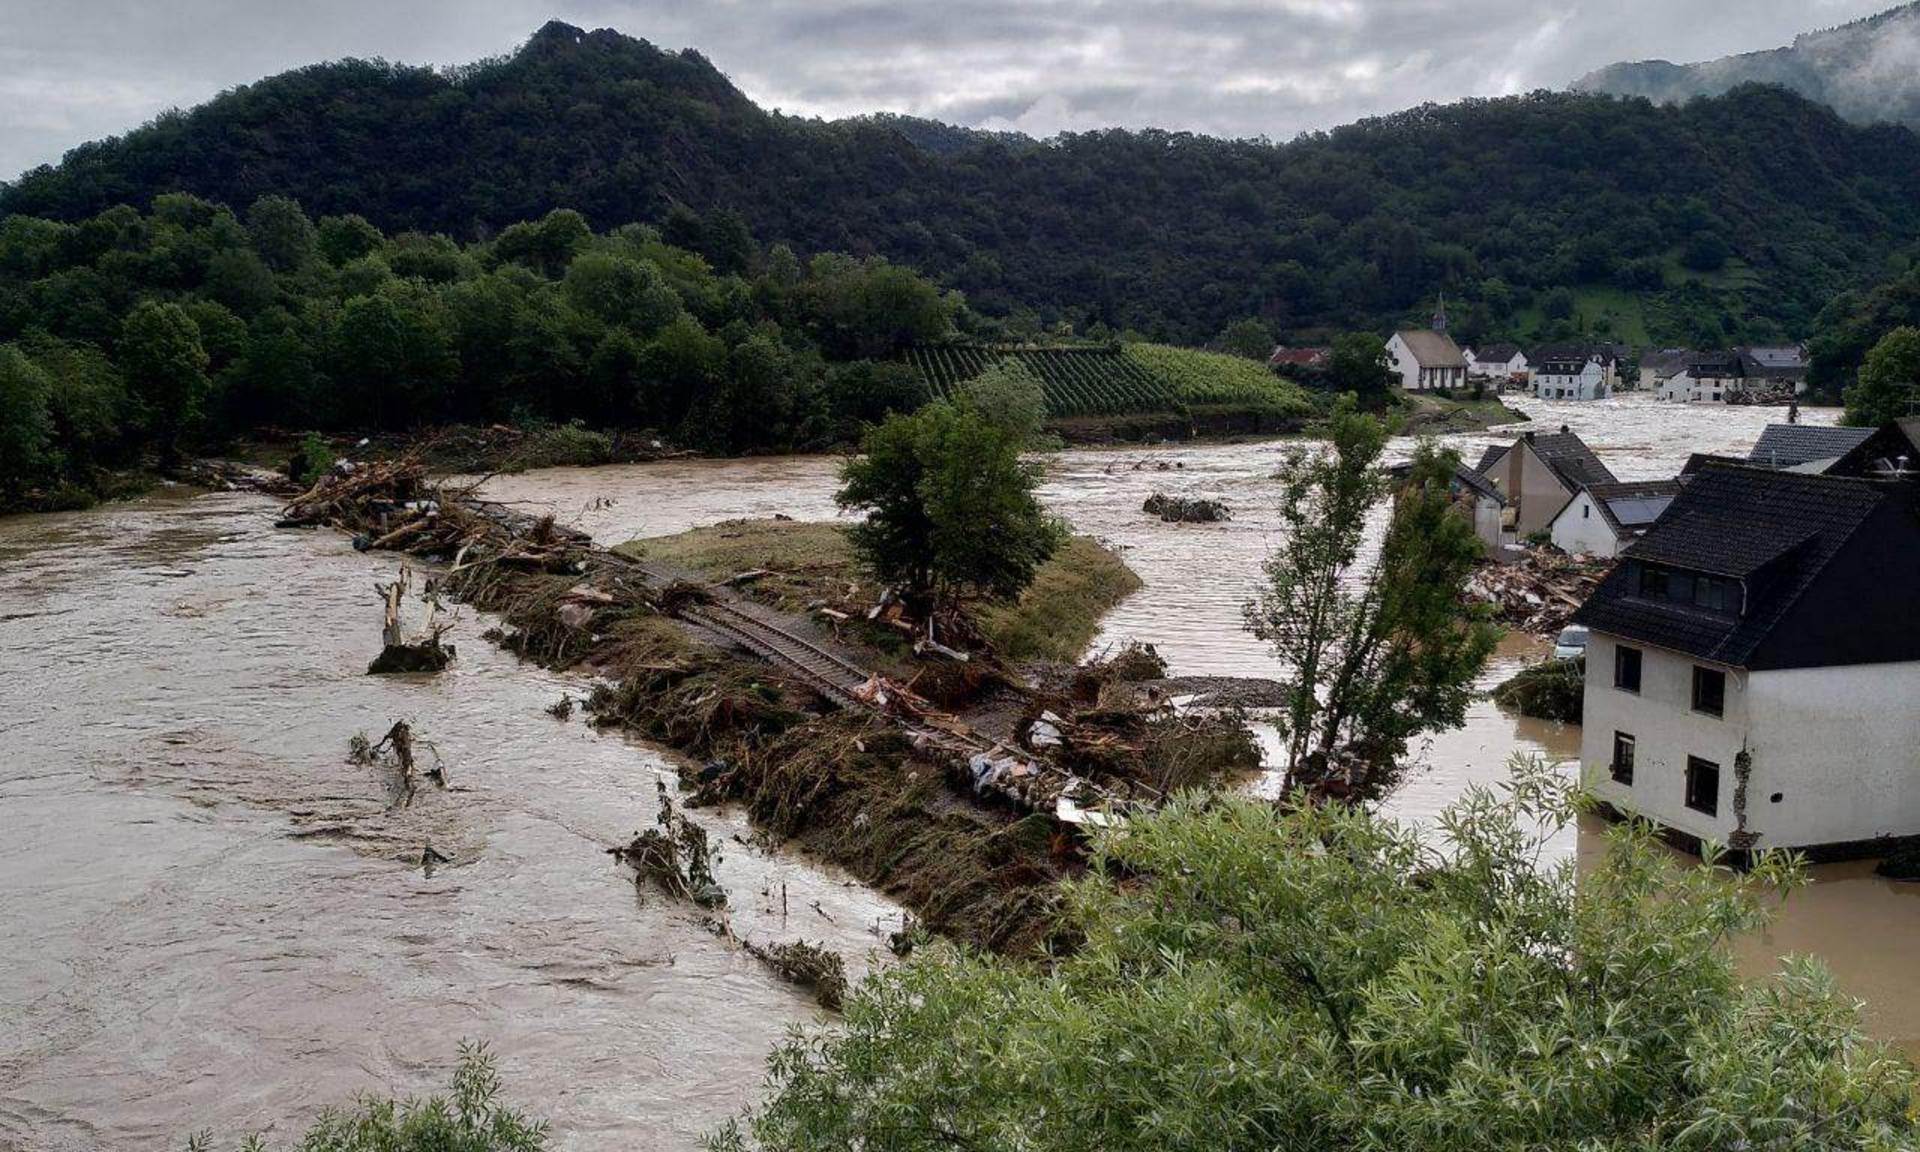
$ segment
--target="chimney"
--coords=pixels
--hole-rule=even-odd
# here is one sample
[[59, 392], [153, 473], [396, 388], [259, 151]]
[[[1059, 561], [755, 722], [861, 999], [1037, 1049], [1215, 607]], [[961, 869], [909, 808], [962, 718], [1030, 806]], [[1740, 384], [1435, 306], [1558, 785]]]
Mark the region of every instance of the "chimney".
[[1567, 434], [1570, 430], [1569, 425], [1563, 422], [1559, 430], [1561, 434]]

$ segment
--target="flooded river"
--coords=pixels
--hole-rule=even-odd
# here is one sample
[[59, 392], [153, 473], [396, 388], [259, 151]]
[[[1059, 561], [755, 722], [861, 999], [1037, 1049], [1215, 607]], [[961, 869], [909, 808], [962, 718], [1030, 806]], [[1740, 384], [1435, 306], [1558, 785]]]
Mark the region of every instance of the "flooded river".
[[[478, 638], [486, 623], [470, 617], [455, 630], [460, 659], [438, 679], [365, 677], [380, 637], [372, 581], [392, 577], [395, 557], [358, 555], [335, 533], [274, 531], [269, 501], [239, 495], [152, 499], [92, 513], [0, 520], [0, 930], [0, 1149], [178, 1148], [199, 1127], [232, 1135], [370, 1090], [424, 1091], [442, 1085], [461, 1037], [493, 1044], [512, 1095], [555, 1117], [559, 1148], [683, 1147], [746, 1102], [762, 1078], [764, 1053], [787, 1025], [817, 1019], [813, 1003], [659, 896], [642, 895], [602, 850], [652, 821], [664, 759], [646, 748], [542, 711], [579, 682], [522, 665]], [[699, 816], [721, 839], [736, 932], [759, 940], [822, 939], [863, 970], [879, 923], [897, 928], [897, 909], [811, 864], [745, 847], [745, 824], [707, 811]], [[387, 773], [346, 763], [346, 740], [404, 717], [437, 748], [451, 785], [400, 807]], [[426, 876], [419, 864], [426, 843], [455, 861]]]
[[[0, 1148], [176, 1147], [190, 1129], [244, 1130], [278, 1117], [295, 1124], [361, 1090], [427, 1091], [441, 1084], [458, 1038], [491, 1041], [512, 1094], [554, 1118], [559, 1148], [684, 1147], [756, 1091], [766, 1050], [786, 1026], [819, 1018], [810, 1001], [659, 897], [642, 896], [601, 851], [650, 821], [666, 761], [645, 746], [548, 717], [542, 709], [581, 682], [520, 664], [478, 639], [487, 621], [469, 617], [455, 632], [461, 658], [438, 679], [368, 678], [361, 673], [379, 643], [372, 581], [391, 577], [396, 558], [358, 555], [336, 534], [273, 531], [269, 503], [249, 496], [160, 497], [95, 512], [0, 521], [0, 929], [9, 942], [0, 988]], [[1061, 453], [1043, 495], [1078, 527], [1120, 546], [1147, 586], [1109, 618], [1101, 641], [1152, 640], [1180, 673], [1271, 674], [1271, 657], [1238, 624], [1275, 533], [1269, 476], [1289, 447], [1255, 444]], [[745, 516], [832, 517], [835, 461], [810, 457], [555, 471], [495, 480], [491, 494], [550, 508], [610, 543]], [[1897, 983], [1920, 950], [1920, 892], [1852, 865], [1828, 869], [1747, 952], [1757, 968], [1781, 950], [1822, 951], [1885, 1033], [1920, 1051], [1920, 1013]], [[743, 822], [706, 811], [699, 818], [722, 837], [736, 932], [759, 939], [813, 938], [862, 962], [899, 910], [810, 862], [748, 848]], [[1637, 398], [1585, 405], [1524, 403], [1542, 428], [1568, 421], [1624, 479], [1670, 475], [1690, 451], [1744, 451], [1773, 412], [1655, 405]], [[1482, 703], [1463, 729], [1433, 739], [1393, 810], [1426, 818], [1471, 781], [1496, 781], [1515, 750], [1571, 758], [1578, 731], [1511, 718]], [[347, 738], [406, 717], [437, 749], [453, 785], [399, 806], [391, 779], [345, 761]], [[1235, 511], [1227, 525], [1166, 525], [1138, 511], [1152, 490], [1223, 497]], [[1537, 644], [1510, 639], [1489, 683], [1538, 654]], [[427, 876], [418, 863], [428, 842], [455, 861]], [[1598, 830], [1584, 827], [1561, 851], [1596, 851]], [[1459, 438], [1469, 456], [1495, 437]]]

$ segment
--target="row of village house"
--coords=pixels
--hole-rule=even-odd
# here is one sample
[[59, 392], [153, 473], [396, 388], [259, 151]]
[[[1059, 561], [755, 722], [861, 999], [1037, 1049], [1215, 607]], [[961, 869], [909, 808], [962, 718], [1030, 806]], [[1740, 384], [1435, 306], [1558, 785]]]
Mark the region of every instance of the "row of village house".
[[[1415, 392], [1463, 388], [1477, 381], [1505, 391], [1527, 391], [1544, 400], [1604, 400], [1623, 388], [1623, 370], [1632, 363], [1638, 370], [1633, 386], [1666, 401], [1733, 403], [1762, 399], [1785, 400], [1807, 390], [1807, 361], [1802, 346], [1752, 346], [1705, 352], [1677, 349], [1646, 350], [1637, 356], [1626, 344], [1568, 343], [1537, 346], [1531, 353], [1509, 343], [1462, 348], [1448, 335], [1445, 309], [1436, 313], [1430, 328], [1397, 330], [1387, 342], [1388, 358], [1402, 388]], [[1268, 359], [1271, 366], [1313, 367], [1325, 362], [1327, 349], [1278, 347]]]
[[1920, 620], [1913, 612], [1914, 589], [1920, 588], [1920, 419], [1868, 430], [1772, 424], [1744, 459], [1697, 456], [1673, 480], [1621, 483], [1573, 432], [1529, 433], [1459, 470], [1454, 488], [1493, 549], [1544, 531], [1564, 550], [1618, 558], [1573, 620], [1588, 629], [1581, 757], [1584, 779], [1605, 805], [1652, 820], [1685, 840], [1718, 842], [1739, 850], [1793, 848], [1824, 856], [1871, 854], [1920, 837]]

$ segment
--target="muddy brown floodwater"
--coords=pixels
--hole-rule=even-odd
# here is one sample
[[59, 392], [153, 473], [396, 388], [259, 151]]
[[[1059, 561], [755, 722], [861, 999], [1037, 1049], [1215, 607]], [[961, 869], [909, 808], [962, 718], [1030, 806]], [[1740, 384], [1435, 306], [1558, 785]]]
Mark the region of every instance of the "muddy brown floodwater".
[[[821, 1018], [812, 1002], [658, 895], [642, 895], [602, 850], [653, 820], [660, 754], [542, 711], [581, 681], [520, 664], [478, 638], [486, 621], [469, 616], [455, 632], [460, 659], [440, 678], [369, 678], [362, 671], [380, 644], [372, 581], [391, 577], [397, 557], [356, 555], [336, 533], [273, 531], [271, 503], [251, 496], [160, 497], [89, 513], [0, 520], [0, 1075], [0, 1149], [176, 1148], [203, 1126], [236, 1138], [277, 1118], [295, 1127], [359, 1092], [440, 1088], [461, 1037], [495, 1047], [511, 1096], [554, 1118], [558, 1148], [695, 1147], [698, 1135], [747, 1102], [763, 1078], [765, 1052], [786, 1026]], [[743, 846], [744, 821], [699, 812], [724, 847], [719, 877], [732, 894], [735, 931], [758, 940], [822, 939], [862, 971], [898, 909], [808, 862]], [[397, 807], [393, 780], [344, 760], [347, 739], [405, 716], [438, 750], [452, 785]], [[454, 860], [427, 877], [418, 865], [426, 843]]]
[[[361, 673], [379, 644], [372, 581], [391, 577], [397, 557], [358, 555], [335, 533], [273, 531], [269, 502], [247, 496], [164, 496], [92, 512], [0, 520], [0, 1034], [0, 1148], [176, 1147], [198, 1127], [236, 1134], [279, 1118], [292, 1128], [356, 1092], [436, 1089], [462, 1036], [494, 1044], [512, 1097], [553, 1118], [559, 1148], [686, 1147], [758, 1090], [766, 1051], [786, 1026], [819, 1020], [813, 1004], [658, 896], [642, 896], [600, 850], [653, 820], [655, 779], [672, 773], [657, 751], [542, 712], [582, 681], [517, 663], [478, 638], [488, 622], [469, 615], [454, 635], [461, 657], [438, 679], [368, 678]], [[1238, 625], [1276, 531], [1268, 480], [1287, 444], [1064, 452], [1056, 461], [1044, 496], [1079, 527], [1122, 547], [1147, 584], [1108, 620], [1101, 644], [1134, 635], [1156, 643], [1180, 673], [1271, 674], [1271, 659]], [[742, 516], [833, 517], [834, 460], [702, 461], [538, 473], [493, 481], [492, 494], [550, 508], [612, 543]], [[1896, 885], [1850, 865], [1824, 869], [1766, 936], [1742, 945], [1755, 971], [1786, 949], [1823, 953], [1883, 1033], [1920, 1049], [1920, 1011], [1900, 985], [1920, 949], [1920, 887]], [[723, 842], [736, 931], [757, 939], [821, 939], [862, 969], [899, 909], [815, 864], [746, 846], [742, 820], [699, 812]], [[1661, 406], [1637, 398], [1589, 405], [1525, 403], [1541, 428], [1568, 421], [1626, 478], [1670, 475], [1689, 451], [1743, 451], [1773, 412]], [[1509, 717], [1483, 702], [1460, 730], [1433, 739], [1391, 809], [1425, 820], [1470, 782], [1498, 782], [1512, 752], [1572, 757], [1578, 731]], [[346, 740], [405, 717], [439, 749], [453, 786], [397, 807], [391, 779], [345, 762]], [[1152, 490], [1224, 498], [1235, 512], [1226, 525], [1167, 525], [1138, 511]], [[1506, 642], [1489, 684], [1538, 653], [1537, 641]], [[1597, 852], [1600, 832], [1585, 825], [1560, 851]], [[427, 876], [417, 865], [427, 842], [455, 861]], [[1469, 454], [1494, 437], [1461, 437]]]
[[[1241, 606], [1253, 591], [1278, 529], [1270, 477], [1294, 444], [1263, 443], [1067, 451], [1054, 458], [1042, 496], [1077, 528], [1119, 546], [1146, 586], [1107, 617], [1096, 648], [1133, 636], [1154, 643], [1179, 675], [1272, 675], [1277, 667], [1264, 646], [1241, 630]], [[490, 494], [550, 510], [610, 543], [741, 517], [833, 518], [836, 461], [817, 457], [706, 461], [540, 473], [493, 480]], [[1868, 1002], [1867, 1016], [1873, 1028], [1920, 1056], [1920, 1006], [1905, 990], [1913, 958], [1920, 955], [1920, 887], [1879, 879], [1868, 864], [1816, 868], [1816, 883], [1787, 904], [1769, 933], [1742, 943], [1741, 954], [1750, 972], [1765, 972], [1785, 952], [1814, 952], [1826, 958], [1847, 990]], [[1590, 403], [1514, 400], [1532, 422], [1515, 428], [1557, 429], [1562, 422], [1584, 437], [1622, 480], [1670, 478], [1693, 451], [1744, 456], [1766, 423], [1785, 419], [1780, 409], [1664, 404], [1636, 395]], [[1578, 754], [1579, 728], [1516, 717], [1482, 699], [1461, 728], [1429, 739], [1407, 781], [1386, 805], [1389, 812], [1416, 821], [1428, 820], [1469, 785], [1500, 783], [1512, 754], [1536, 754], [1572, 766]], [[1224, 500], [1232, 510], [1231, 522], [1203, 525], [1167, 524], [1140, 512], [1141, 502], [1154, 491]], [[1540, 640], [1509, 636], [1482, 682], [1488, 689], [1546, 651]], [[1562, 856], [1600, 850], [1602, 827], [1590, 821], [1556, 845]], [[1446, 437], [1469, 461], [1510, 432]], [[1832, 424], [1837, 410], [1805, 409], [1805, 423]], [[1390, 457], [1403, 459], [1413, 445], [1402, 439], [1389, 448]]]

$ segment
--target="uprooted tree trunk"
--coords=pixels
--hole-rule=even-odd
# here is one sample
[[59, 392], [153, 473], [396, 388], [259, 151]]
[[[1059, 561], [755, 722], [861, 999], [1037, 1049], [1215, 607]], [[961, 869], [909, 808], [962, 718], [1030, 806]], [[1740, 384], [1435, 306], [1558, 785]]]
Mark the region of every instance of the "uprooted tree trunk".
[[406, 637], [403, 623], [402, 606], [411, 581], [411, 569], [403, 565], [397, 578], [391, 583], [374, 585], [383, 605], [382, 653], [370, 663], [367, 672], [371, 675], [426, 672], [431, 673], [443, 670], [454, 657], [454, 647], [442, 643], [442, 638], [453, 624], [437, 622], [438, 601], [430, 592], [424, 597], [429, 606], [427, 626], [422, 636], [410, 641]]

